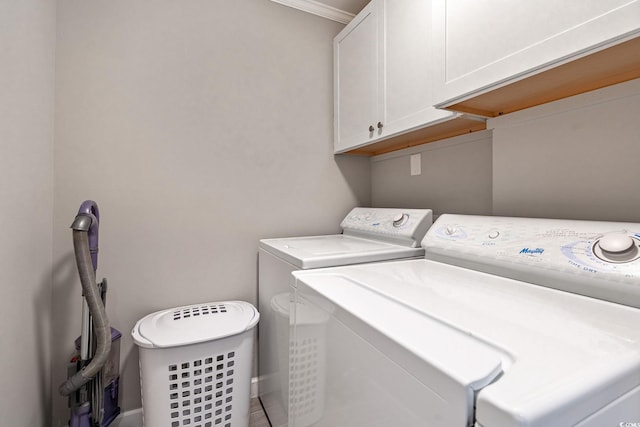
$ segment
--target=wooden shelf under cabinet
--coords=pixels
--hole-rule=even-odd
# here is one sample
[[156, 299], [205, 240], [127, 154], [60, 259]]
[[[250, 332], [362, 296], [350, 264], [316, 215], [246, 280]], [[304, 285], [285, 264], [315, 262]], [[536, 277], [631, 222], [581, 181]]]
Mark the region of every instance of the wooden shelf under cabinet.
[[360, 155], [373, 156], [444, 139], [486, 129], [486, 122], [482, 119], [461, 115], [461, 116], [433, 125], [406, 133], [349, 151], [346, 153]]
[[445, 108], [449, 110], [489, 117], [494, 117], [576, 95], [638, 78], [640, 78], [640, 36], [630, 40], [547, 70], [523, 79], [486, 92]]

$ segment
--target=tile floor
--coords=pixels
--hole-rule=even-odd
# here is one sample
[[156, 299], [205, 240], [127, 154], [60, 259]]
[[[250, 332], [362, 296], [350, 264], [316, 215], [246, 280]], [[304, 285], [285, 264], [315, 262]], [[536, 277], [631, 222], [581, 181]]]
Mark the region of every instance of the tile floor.
[[249, 427], [271, 427], [261, 405], [258, 398], [252, 398], [250, 408], [250, 420]]

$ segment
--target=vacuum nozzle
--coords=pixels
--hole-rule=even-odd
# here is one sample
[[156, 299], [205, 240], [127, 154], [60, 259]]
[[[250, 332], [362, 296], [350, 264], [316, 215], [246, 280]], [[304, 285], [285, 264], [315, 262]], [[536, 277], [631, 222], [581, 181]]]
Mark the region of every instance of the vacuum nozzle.
[[97, 270], [98, 242], [98, 233], [100, 216], [97, 204], [92, 200], [86, 200], [81, 205], [71, 227], [75, 231], [85, 232], [88, 233], [89, 247], [94, 271]]
[[70, 228], [77, 231], [83, 231], [88, 232], [90, 228], [93, 221], [90, 215], [84, 214], [78, 214], [75, 218]]

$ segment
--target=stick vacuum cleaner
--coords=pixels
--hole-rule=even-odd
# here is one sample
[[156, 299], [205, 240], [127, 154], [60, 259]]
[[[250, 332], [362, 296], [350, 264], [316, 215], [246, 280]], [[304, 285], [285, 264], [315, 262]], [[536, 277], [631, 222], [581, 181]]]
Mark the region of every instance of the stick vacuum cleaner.
[[119, 362], [121, 333], [110, 326], [105, 309], [107, 286], [106, 278], [96, 284], [96, 276], [98, 247], [99, 209], [94, 201], [88, 200], [82, 203], [72, 225], [75, 257], [83, 292], [82, 325], [81, 336], [75, 341], [76, 351], [68, 366], [68, 378], [59, 388], [60, 393], [69, 398], [70, 416], [69, 427], [104, 427], [109, 425], [121, 411], [118, 405]]

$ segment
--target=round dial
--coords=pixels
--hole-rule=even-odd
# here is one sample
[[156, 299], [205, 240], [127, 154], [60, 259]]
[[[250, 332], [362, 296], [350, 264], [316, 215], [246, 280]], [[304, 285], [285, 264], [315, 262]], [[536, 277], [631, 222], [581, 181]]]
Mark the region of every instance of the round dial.
[[621, 233], [612, 233], [604, 235], [599, 241], [598, 244], [602, 250], [611, 253], [619, 253], [626, 252], [634, 246], [634, 240], [629, 236], [625, 234]]
[[405, 213], [400, 213], [393, 217], [393, 226], [395, 227], [399, 227], [403, 225], [408, 221], [409, 215]]
[[451, 235], [455, 234], [458, 230], [458, 228], [454, 225], [448, 225], [446, 228], [445, 232], [447, 235]]
[[619, 263], [632, 261], [640, 257], [640, 254], [638, 248], [638, 241], [625, 233], [616, 232], [606, 234], [596, 241], [593, 247], [593, 250], [596, 256], [601, 259], [608, 262]]

